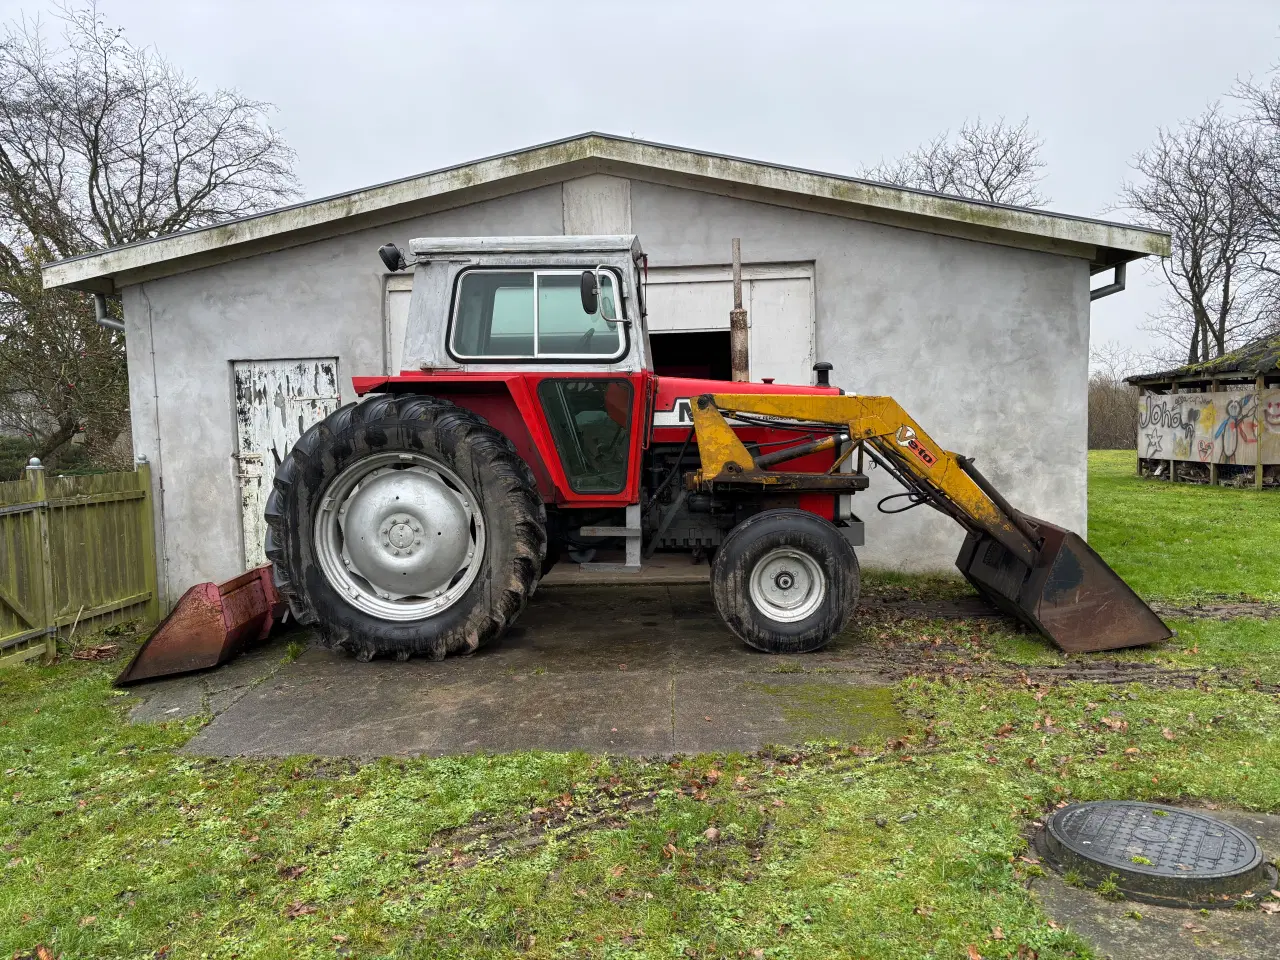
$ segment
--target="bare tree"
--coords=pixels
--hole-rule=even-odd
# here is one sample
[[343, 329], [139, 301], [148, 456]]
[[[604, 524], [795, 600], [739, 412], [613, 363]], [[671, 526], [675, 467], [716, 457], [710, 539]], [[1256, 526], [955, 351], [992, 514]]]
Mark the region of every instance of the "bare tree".
[[1260, 269], [1264, 261], [1259, 208], [1245, 184], [1246, 170], [1257, 156], [1256, 128], [1225, 118], [1217, 106], [1173, 129], [1159, 129], [1155, 143], [1135, 159], [1134, 166], [1144, 179], [1122, 186], [1122, 204], [1143, 223], [1170, 231], [1173, 239], [1172, 256], [1159, 264], [1171, 289], [1166, 311], [1153, 319], [1147, 328], [1169, 341], [1180, 355], [1178, 360], [1193, 363], [1218, 357], [1254, 333], [1265, 314], [1266, 284], [1260, 282]]
[[1090, 449], [1135, 449], [1137, 440], [1139, 415], [1138, 404], [1139, 392], [1124, 379], [1137, 371], [1141, 361], [1131, 350], [1114, 341], [1108, 341], [1092, 349], [1090, 355], [1090, 374], [1088, 388], [1088, 445]]
[[105, 247], [146, 239], [270, 208], [298, 195], [292, 152], [266, 118], [271, 107], [232, 90], [205, 91], [152, 49], [131, 44], [120, 29], [109, 26], [95, 6], [61, 6], [55, 14], [63, 29], [57, 41], [50, 41], [43, 22], [24, 18], [7, 24], [0, 35], [0, 424], [30, 435], [34, 452], [46, 458], [80, 431], [99, 443], [110, 444], [128, 418], [122, 337], [95, 325], [92, 305], [83, 296], [42, 290], [39, 263]]
[[1017, 124], [1007, 123], [1003, 117], [987, 125], [981, 119], [966, 121], [954, 138], [948, 130], [896, 161], [865, 169], [864, 176], [883, 182], [963, 197], [1013, 205], [1036, 207], [1046, 205], [1050, 199], [1039, 190], [1045, 164], [1041, 157], [1044, 140], [1030, 128], [1027, 117]]
[[1245, 105], [1247, 113], [1243, 121], [1256, 132], [1248, 139], [1248, 151], [1232, 172], [1248, 194], [1257, 211], [1260, 243], [1255, 259], [1258, 271], [1265, 277], [1266, 289], [1264, 322], [1273, 330], [1280, 329], [1280, 67], [1276, 67], [1266, 82], [1246, 81], [1237, 86], [1236, 95]]

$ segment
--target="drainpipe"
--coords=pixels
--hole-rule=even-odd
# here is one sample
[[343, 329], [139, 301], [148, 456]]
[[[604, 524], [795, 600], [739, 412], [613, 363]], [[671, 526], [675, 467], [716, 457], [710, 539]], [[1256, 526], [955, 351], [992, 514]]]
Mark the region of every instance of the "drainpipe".
[[1089, 300], [1093, 301], [1125, 290], [1127, 264], [1122, 262], [1115, 265], [1113, 282], [1091, 290]]
[[99, 325], [122, 333], [126, 330], [124, 323], [109, 316], [107, 309], [106, 298], [105, 294], [96, 292], [92, 294], [94, 300], [96, 321]]
[[742, 295], [740, 239], [735, 237], [732, 241], [732, 270], [734, 305], [730, 313], [730, 326], [731, 378], [733, 382], [746, 382], [749, 378], [747, 311], [742, 306]]

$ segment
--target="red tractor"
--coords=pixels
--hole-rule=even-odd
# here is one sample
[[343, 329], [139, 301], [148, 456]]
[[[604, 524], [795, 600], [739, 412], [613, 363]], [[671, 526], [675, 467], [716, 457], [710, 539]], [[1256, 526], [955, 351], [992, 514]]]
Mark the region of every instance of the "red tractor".
[[911, 503], [933, 506], [956, 518], [969, 532], [957, 564], [982, 593], [1071, 649], [1099, 649], [1160, 640], [1170, 632], [1078, 537], [1013, 510], [967, 460], [940, 447], [889, 398], [849, 397], [828, 383], [829, 364], [816, 364], [816, 386], [729, 382], [654, 375], [647, 331], [641, 248], [634, 236], [415, 239], [408, 258], [391, 244], [378, 251], [390, 270], [415, 269], [401, 375], [354, 378], [358, 400], [307, 430], [278, 470], [266, 511], [275, 584], [301, 622], [316, 624], [324, 644], [359, 657], [465, 654], [498, 637], [516, 620], [543, 575], [564, 552], [589, 565], [597, 548], [611, 547], [624, 557], [611, 568], [638, 571], [654, 550], [693, 550], [713, 556], [710, 581], [718, 611], [734, 633], [753, 647], [772, 652], [804, 652], [822, 647], [848, 623], [858, 601], [861, 524], [846, 505], [868, 482], [861, 468], [867, 456], [900, 480]]

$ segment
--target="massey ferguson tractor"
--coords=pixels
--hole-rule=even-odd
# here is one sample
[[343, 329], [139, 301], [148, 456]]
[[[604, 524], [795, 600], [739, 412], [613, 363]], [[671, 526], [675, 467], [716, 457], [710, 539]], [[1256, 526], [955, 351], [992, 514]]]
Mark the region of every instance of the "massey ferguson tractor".
[[[844, 504], [869, 485], [863, 467], [871, 461], [901, 483], [906, 506], [927, 505], [955, 519], [966, 532], [956, 565], [982, 595], [1072, 652], [1147, 644], [1170, 636], [1169, 629], [1079, 537], [1014, 509], [965, 456], [944, 449], [890, 397], [850, 396], [828, 383], [829, 364], [816, 364], [816, 385], [732, 382], [655, 375], [647, 330], [642, 248], [634, 236], [415, 239], [407, 256], [390, 243], [378, 252], [389, 270], [415, 270], [401, 374], [353, 378], [359, 399], [306, 431], [278, 469], [266, 510], [275, 586], [300, 621], [316, 625], [323, 643], [363, 659], [469, 653], [503, 634], [519, 616], [543, 575], [564, 551], [592, 566], [638, 572], [655, 550], [697, 550], [708, 555], [714, 604], [728, 627], [749, 646], [772, 653], [808, 652], [824, 646], [848, 624], [859, 602], [860, 574], [850, 535], [862, 526]], [[614, 564], [590, 562], [593, 551], [612, 546], [624, 559]]]

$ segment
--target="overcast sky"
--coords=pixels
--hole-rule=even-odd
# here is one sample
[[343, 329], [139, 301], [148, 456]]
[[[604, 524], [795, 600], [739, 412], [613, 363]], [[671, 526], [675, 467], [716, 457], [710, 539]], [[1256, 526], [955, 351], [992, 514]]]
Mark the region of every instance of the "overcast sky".
[[[298, 154], [298, 169], [307, 197], [317, 197], [594, 129], [695, 148], [844, 174], [898, 154], [969, 117], [1028, 117], [1044, 137], [1051, 210], [1124, 220], [1123, 212], [1109, 212], [1134, 154], [1149, 143], [1157, 126], [1173, 124], [1227, 93], [1237, 77], [1264, 74], [1280, 59], [1280, 4], [1258, 0], [1215, 0], [982, 2], [975, 0], [840, 2], [588, 2], [371, 2], [367, 0], [101, 0], [99, 8], [138, 44], [150, 44], [206, 85], [234, 86], [279, 108], [275, 119]], [[1116, 340], [1143, 350], [1150, 340], [1138, 327], [1163, 298], [1158, 271], [1131, 270], [1130, 290], [1093, 304], [1093, 342]], [[49, 9], [43, 0], [0, 1], [6, 19]]]

